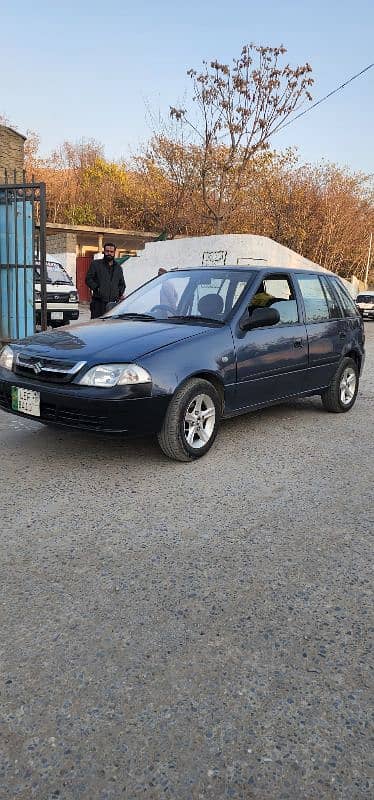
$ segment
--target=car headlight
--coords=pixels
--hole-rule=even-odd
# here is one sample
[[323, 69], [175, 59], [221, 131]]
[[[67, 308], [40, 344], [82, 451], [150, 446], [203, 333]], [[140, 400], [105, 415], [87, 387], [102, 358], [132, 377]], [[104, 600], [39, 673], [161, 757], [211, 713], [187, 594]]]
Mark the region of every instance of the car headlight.
[[75, 292], [70, 292], [69, 297], [69, 302], [78, 302], [78, 294]]
[[0, 352], [0, 366], [8, 370], [12, 370], [14, 355], [13, 350], [8, 346], [4, 346]]
[[88, 386], [102, 387], [105, 388], [120, 385], [132, 385], [150, 383], [152, 380], [150, 374], [143, 368], [135, 364], [105, 364], [98, 365], [88, 370], [77, 383]]

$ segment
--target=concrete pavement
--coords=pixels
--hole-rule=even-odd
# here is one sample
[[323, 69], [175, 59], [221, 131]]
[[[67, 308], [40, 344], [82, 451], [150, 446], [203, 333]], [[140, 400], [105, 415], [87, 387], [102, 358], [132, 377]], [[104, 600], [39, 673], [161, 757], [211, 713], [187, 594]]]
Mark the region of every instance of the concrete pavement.
[[267, 800], [360, 800], [374, 796], [370, 773], [373, 691], [370, 652], [372, 600], [374, 324], [367, 323], [368, 357], [357, 404], [348, 415], [328, 415], [317, 398], [290, 403], [225, 422], [210, 454], [190, 465], [167, 461], [153, 439], [111, 439], [55, 430], [0, 412], [1, 561], [0, 600], [1, 655], [0, 788], [1, 800], [136, 800], [184, 800], [228, 798]]

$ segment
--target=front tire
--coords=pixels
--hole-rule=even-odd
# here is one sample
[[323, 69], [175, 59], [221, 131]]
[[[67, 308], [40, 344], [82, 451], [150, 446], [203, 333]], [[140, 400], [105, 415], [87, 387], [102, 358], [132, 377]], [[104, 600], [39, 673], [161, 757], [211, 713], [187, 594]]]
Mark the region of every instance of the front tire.
[[158, 442], [165, 455], [174, 460], [185, 462], [192, 461], [205, 455], [211, 447], [217, 434], [221, 413], [221, 402], [217, 391], [209, 381], [197, 378], [192, 378], [176, 391], [169, 405], [162, 428], [158, 436]]
[[324, 408], [328, 411], [334, 413], [341, 413], [349, 411], [354, 404], [357, 396], [359, 381], [359, 373], [357, 364], [352, 358], [346, 357], [342, 361], [338, 368], [328, 389], [321, 393], [321, 397]]

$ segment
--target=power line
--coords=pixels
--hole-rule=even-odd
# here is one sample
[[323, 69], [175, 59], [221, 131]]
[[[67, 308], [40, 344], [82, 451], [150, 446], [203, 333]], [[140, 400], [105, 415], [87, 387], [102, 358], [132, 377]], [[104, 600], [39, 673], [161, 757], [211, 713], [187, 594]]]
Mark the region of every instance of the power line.
[[306, 109], [278, 128], [277, 133], [316, 107], [333, 95], [344, 88], [350, 83], [359, 77], [370, 69], [374, 66], [374, 62], [350, 78], [342, 84], [322, 98], [317, 101]]

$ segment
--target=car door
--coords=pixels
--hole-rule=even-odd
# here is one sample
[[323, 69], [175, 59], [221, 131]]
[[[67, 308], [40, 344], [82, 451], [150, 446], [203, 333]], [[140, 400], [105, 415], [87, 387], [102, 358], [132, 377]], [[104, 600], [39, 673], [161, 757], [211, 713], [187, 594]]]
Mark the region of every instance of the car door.
[[[286, 397], [298, 394], [304, 390], [308, 361], [308, 354], [306, 328], [300, 317], [300, 308], [292, 277], [289, 273], [264, 273], [249, 292], [239, 315], [232, 324], [232, 329], [237, 359], [237, 372], [236, 405], [237, 410], [254, 405], [262, 404]], [[280, 321], [274, 326], [244, 331], [240, 330], [240, 320], [246, 308], [251, 309], [259, 305], [272, 307], [279, 311]]]
[[339, 304], [326, 277], [322, 274], [300, 273], [296, 276], [303, 302], [306, 328], [308, 340], [309, 364], [307, 379], [307, 388], [311, 390], [326, 386], [330, 383], [340, 360], [346, 334], [346, 324]]

